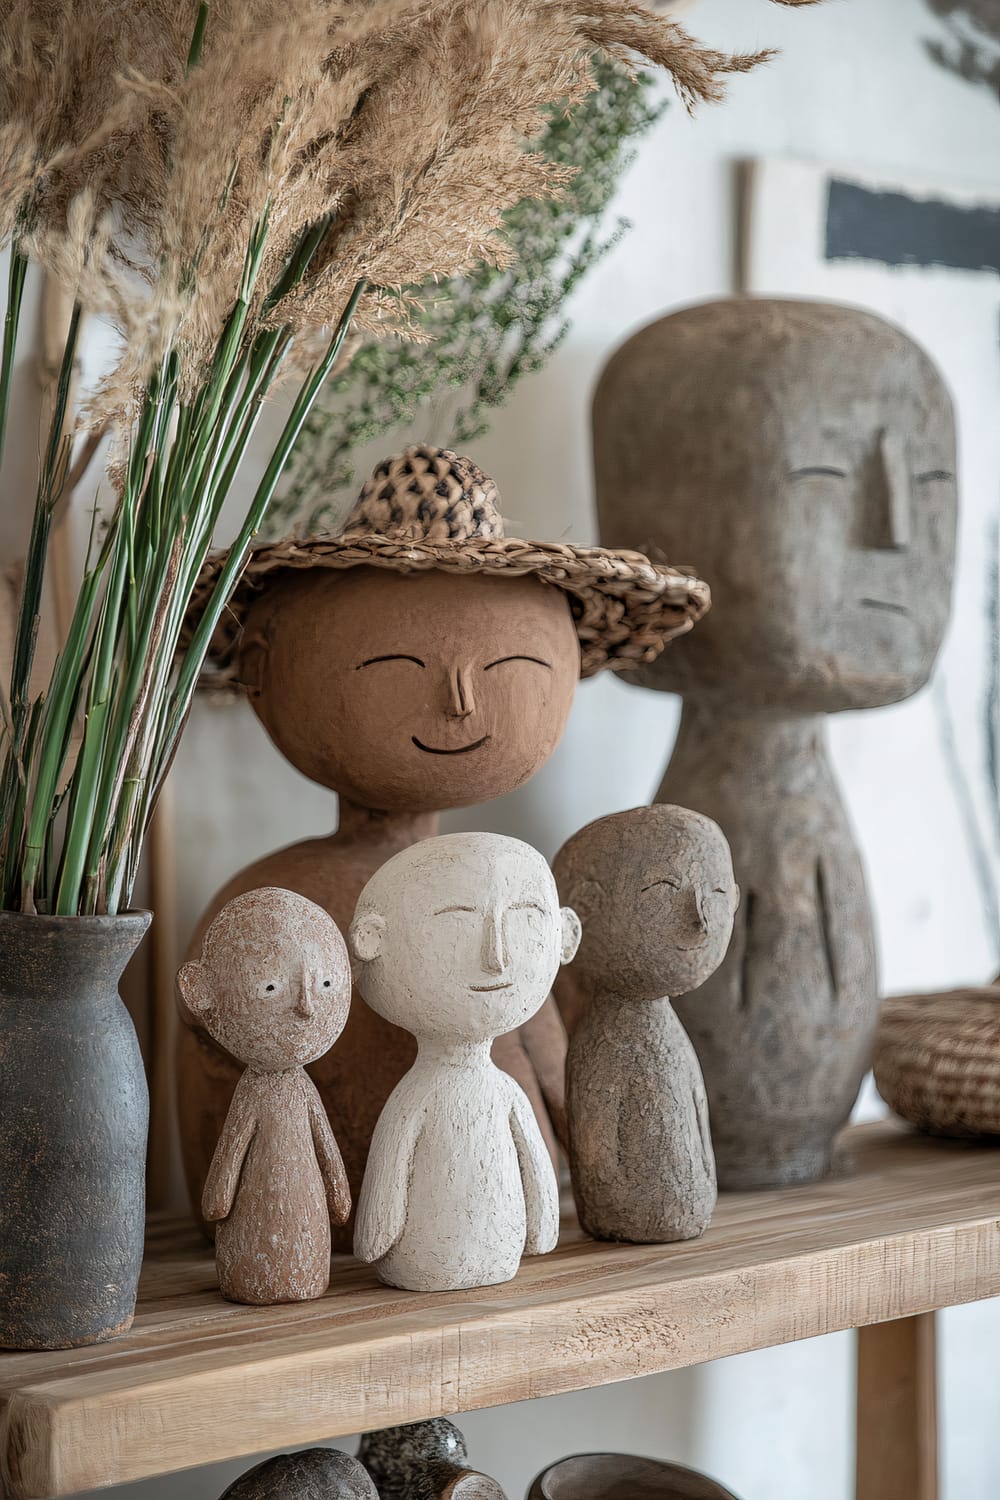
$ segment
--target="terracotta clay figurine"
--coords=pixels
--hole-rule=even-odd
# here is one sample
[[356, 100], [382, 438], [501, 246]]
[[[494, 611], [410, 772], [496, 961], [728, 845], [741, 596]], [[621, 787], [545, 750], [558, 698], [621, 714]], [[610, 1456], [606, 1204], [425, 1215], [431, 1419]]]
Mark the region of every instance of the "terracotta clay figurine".
[[328, 914], [309, 900], [285, 890], [264, 888], [233, 898], [216, 917], [205, 935], [201, 959], [184, 964], [177, 981], [187, 1006], [228, 1053], [245, 1064], [210, 1166], [201, 1203], [206, 1220], [217, 1223], [216, 1259], [222, 1296], [238, 1302], [262, 1305], [321, 1297], [330, 1283], [331, 1223], [344, 1224], [350, 1214], [351, 1198], [343, 1162], [320, 1098], [304, 1067], [325, 1053], [344, 1029], [350, 1002], [350, 968], [344, 939]]
[[[437, 811], [494, 799], [521, 784], [544, 764], [561, 738], [579, 677], [649, 660], [708, 607], [701, 581], [635, 554], [505, 538], [495, 484], [470, 460], [440, 449], [419, 446], [377, 466], [339, 536], [275, 544], [256, 551], [214, 647], [222, 675], [237, 673], [273, 742], [299, 771], [340, 794], [339, 830], [273, 853], [237, 875], [212, 902], [193, 941], [193, 952], [214, 913], [236, 894], [259, 885], [282, 885], [317, 901], [346, 930], [362, 886], [397, 851], [437, 831]], [[341, 1148], [356, 1195], [378, 1112], [415, 1056], [412, 1038], [356, 1000], [341, 1044], [311, 1068]], [[185, 1165], [193, 1201], [197, 1201], [240, 1068], [182, 1004], [178, 1065], [179, 1116]], [[565, 1033], [551, 1000], [525, 1026], [494, 1044], [494, 1059], [525, 1089], [551, 1152], [563, 1124]]]
[[955, 430], [949, 395], [933, 362], [906, 334], [867, 311], [812, 302], [736, 299], [689, 307], [643, 329], [614, 354], [599, 383], [593, 414], [597, 495], [603, 536], [608, 543], [650, 545], [700, 557], [712, 588], [715, 607], [702, 628], [632, 680], [682, 694], [684, 704], [677, 744], [656, 800], [693, 807], [717, 820], [729, 840], [742, 899], [734, 941], [718, 973], [676, 1008], [698, 1052], [707, 1085], [720, 1187], [745, 1188], [812, 1180], [830, 1170], [835, 1133], [846, 1122], [871, 1056], [878, 1011], [875, 943], [861, 862], [829, 763], [823, 715], [898, 702], [927, 683], [949, 613], [956, 529]]
[[583, 1454], [561, 1460], [540, 1474], [530, 1489], [527, 1500], [737, 1500], [733, 1493], [715, 1481], [691, 1469], [669, 1462], [618, 1454]]
[[697, 1057], [669, 999], [695, 991], [722, 963], [731, 937], [738, 897], [728, 845], [718, 826], [704, 816], [679, 807], [660, 805], [614, 814], [586, 826], [562, 848], [553, 866], [561, 897], [578, 912], [584, 933], [572, 973], [586, 1004], [570, 1040], [567, 1064], [567, 1101], [572, 1182], [581, 1227], [594, 1238], [642, 1243], [669, 1242], [697, 1237], [707, 1228], [716, 1204], [716, 1176], [704, 1083]]
[[389, 1428], [366, 1435], [359, 1446], [358, 1458], [375, 1483], [380, 1500], [506, 1500], [505, 1493], [498, 1483], [487, 1476], [469, 1468], [467, 1447], [461, 1431], [449, 1419], [439, 1418], [408, 1425]]
[[376, 1012], [416, 1036], [419, 1055], [390, 1097], [376, 1126], [358, 1205], [354, 1250], [387, 1284], [419, 1291], [455, 1290], [505, 1282], [515, 1275], [523, 1253], [540, 1255], [554, 1248], [558, 1235], [558, 1192], [555, 1174], [527, 1098], [517, 1084], [490, 1061], [493, 1038], [522, 1024], [543, 1004], [560, 964], [574, 957], [580, 926], [571, 910], [560, 910], [554, 878], [540, 853], [520, 841], [494, 834], [462, 834], [430, 839], [396, 855], [365, 885], [349, 935], [359, 990]]
[[314, 1448], [298, 1452], [278, 1455], [255, 1466], [246, 1472], [227, 1488], [220, 1500], [382, 1500], [369, 1474], [358, 1460], [336, 1450]]

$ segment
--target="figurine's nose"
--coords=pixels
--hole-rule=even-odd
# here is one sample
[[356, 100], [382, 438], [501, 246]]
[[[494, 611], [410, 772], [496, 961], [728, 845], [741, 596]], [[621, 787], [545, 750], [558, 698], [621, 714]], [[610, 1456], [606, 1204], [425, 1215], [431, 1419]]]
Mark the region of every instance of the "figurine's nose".
[[899, 436], [884, 428], [879, 437], [874, 462], [872, 508], [872, 521], [864, 541], [871, 549], [902, 550], [909, 546], [911, 525], [911, 501], [910, 482], [904, 446]]
[[487, 913], [484, 931], [481, 962], [484, 972], [499, 975], [503, 974], [507, 966], [507, 954], [502, 915], [501, 911], [494, 908]]
[[294, 1006], [295, 1014], [304, 1018], [309, 1018], [315, 1013], [311, 991], [310, 975], [307, 967], [303, 966], [298, 976], [295, 986], [295, 1002]]
[[475, 701], [472, 682], [472, 669], [466, 665], [458, 665], [451, 670], [449, 678], [449, 697], [448, 716], [457, 719], [465, 719], [475, 712]]

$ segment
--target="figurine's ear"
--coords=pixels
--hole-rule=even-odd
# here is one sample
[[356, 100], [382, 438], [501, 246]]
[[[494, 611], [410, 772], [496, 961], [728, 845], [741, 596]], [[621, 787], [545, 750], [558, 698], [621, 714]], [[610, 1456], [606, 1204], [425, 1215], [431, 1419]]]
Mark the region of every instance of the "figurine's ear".
[[189, 961], [182, 966], [177, 975], [177, 985], [185, 1005], [192, 1014], [201, 1017], [213, 1009], [215, 997], [204, 964], [199, 961]]
[[560, 959], [563, 964], [570, 963], [576, 955], [579, 948], [582, 936], [582, 927], [580, 919], [576, 912], [570, 907], [563, 907], [560, 912], [562, 928]]
[[605, 891], [599, 882], [590, 878], [576, 880], [570, 890], [564, 893], [573, 911], [579, 914], [579, 919], [584, 925], [600, 911], [605, 899]]
[[349, 931], [349, 942], [352, 955], [360, 962], [372, 962], [381, 952], [386, 926], [384, 918], [376, 912], [372, 911], [356, 916]]

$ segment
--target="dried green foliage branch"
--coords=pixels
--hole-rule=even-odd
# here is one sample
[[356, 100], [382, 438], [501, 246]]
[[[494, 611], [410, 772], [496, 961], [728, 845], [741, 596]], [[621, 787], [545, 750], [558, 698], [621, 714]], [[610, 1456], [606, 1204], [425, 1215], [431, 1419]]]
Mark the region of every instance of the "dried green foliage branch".
[[619, 64], [599, 59], [593, 65], [597, 86], [572, 112], [554, 104], [536, 147], [547, 159], [574, 172], [564, 191], [556, 199], [525, 199], [504, 214], [503, 233], [514, 259], [506, 268], [484, 263], [444, 283], [431, 283], [413, 291], [411, 317], [421, 339], [357, 337], [348, 367], [321, 394], [291, 454], [284, 482], [270, 508], [262, 530], [272, 539], [294, 531], [304, 535], [335, 530], [355, 497], [358, 449], [392, 432], [451, 448], [469, 445], [487, 429], [490, 409], [504, 403], [520, 379], [544, 366], [568, 332], [567, 302], [591, 269], [618, 242], [629, 225], [622, 218], [605, 228], [605, 213], [630, 156], [632, 143], [660, 117], [665, 107], [651, 74], [634, 75]]
[[[338, 359], [349, 327], [409, 329], [409, 287], [508, 259], [500, 225], [506, 208], [559, 192], [568, 173], [529, 148], [554, 100], [578, 104], [594, 86], [592, 55], [667, 68], [686, 103], [720, 97], [725, 77], [760, 60], [700, 47], [683, 29], [631, 0], [196, 0], [8, 0], [0, 24], [0, 246], [11, 250], [0, 374], [0, 435], [8, 413], [22, 295], [29, 261], [37, 262], [118, 330], [120, 355], [87, 404], [81, 423], [112, 425], [115, 506], [93, 544], [67, 638], [45, 691], [32, 697], [30, 685], [52, 515], [65, 483], [73, 440], [62, 436], [80, 318], [72, 319], [49, 444], [42, 457], [9, 695], [4, 698], [0, 807], [0, 902], [5, 908], [70, 914], [121, 910], [129, 901], [145, 827], [180, 735], [208, 643], [305, 419]], [[236, 482], [264, 399], [281, 379], [294, 382], [294, 399], [206, 613], [181, 658], [177, 651], [184, 616], [224, 501]]]

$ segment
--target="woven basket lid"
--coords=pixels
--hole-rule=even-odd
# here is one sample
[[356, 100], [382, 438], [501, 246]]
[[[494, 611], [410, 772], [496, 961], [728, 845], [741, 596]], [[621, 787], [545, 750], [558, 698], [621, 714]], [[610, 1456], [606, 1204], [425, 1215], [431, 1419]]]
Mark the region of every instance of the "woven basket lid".
[[[346, 569], [367, 565], [407, 574], [435, 570], [461, 575], [535, 576], [567, 593], [581, 647], [581, 676], [588, 677], [603, 669], [632, 669], [655, 660], [668, 640], [689, 630], [710, 606], [709, 586], [689, 571], [653, 561], [637, 551], [534, 542], [506, 536], [495, 483], [470, 460], [445, 449], [418, 444], [376, 466], [340, 532], [303, 539], [289, 538], [255, 548], [213, 639], [208, 680], [211, 685], [234, 686], [239, 640], [248, 609], [275, 575], [311, 568]], [[189, 636], [209, 601], [227, 554], [218, 552], [207, 560], [194, 593], [185, 628]]]

